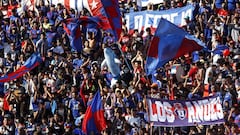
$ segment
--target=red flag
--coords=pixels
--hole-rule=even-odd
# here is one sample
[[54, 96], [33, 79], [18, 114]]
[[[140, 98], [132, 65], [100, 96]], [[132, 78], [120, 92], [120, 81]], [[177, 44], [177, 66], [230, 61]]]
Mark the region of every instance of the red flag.
[[8, 111], [9, 109], [9, 104], [6, 98], [8, 95], [7, 93], [4, 97], [3, 104], [3, 110]]
[[81, 97], [83, 101], [85, 106], [86, 106], [87, 99], [86, 99], [84, 94], [83, 91], [84, 88], [86, 83], [86, 81], [85, 79], [82, 83], [82, 84], [80, 88], [80, 97]]

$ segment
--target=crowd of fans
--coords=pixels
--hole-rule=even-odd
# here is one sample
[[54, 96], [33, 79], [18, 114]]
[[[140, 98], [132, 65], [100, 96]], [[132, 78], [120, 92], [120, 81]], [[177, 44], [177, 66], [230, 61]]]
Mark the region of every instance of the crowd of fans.
[[[0, 68], [1, 76], [13, 72], [24, 64], [25, 60], [35, 52], [39, 52], [44, 60], [38, 67], [18, 78], [9, 82], [1, 83], [0, 98], [0, 134], [7, 135], [26, 135], [39, 135], [54, 134], [58, 135], [77, 134], [82, 134], [81, 127], [85, 112], [96, 91], [100, 89], [107, 124], [107, 128], [101, 133], [112, 135], [140, 135], [155, 134], [194, 135], [201, 134], [235, 135], [240, 134], [240, 114], [239, 110], [240, 96], [240, 34], [240, 2], [236, 0], [217, 1], [179, 0], [165, 0], [161, 3], [156, 5], [149, 4], [146, 8], [141, 8], [133, 0], [119, 1], [120, 8], [123, 18], [122, 34], [119, 40], [119, 45], [114, 43], [114, 38], [112, 34], [107, 32], [102, 32], [103, 36], [100, 40], [90, 33], [82, 33], [84, 50], [80, 54], [72, 49], [67, 35], [63, 28], [61, 21], [65, 19], [89, 14], [86, 9], [78, 13], [72, 8], [69, 12], [62, 4], [46, 6], [43, 1], [37, 6], [38, 12], [28, 11], [20, 14], [14, 9], [10, 17], [0, 16], [0, 43], [1, 47]], [[192, 19], [185, 17], [186, 25], [181, 27], [204, 42], [210, 50], [214, 50], [218, 45], [224, 45], [229, 47], [230, 54], [215, 54], [211, 52], [203, 51], [194, 52], [168, 62], [153, 75], [158, 81], [152, 82], [151, 76], [147, 76], [144, 70], [147, 51], [154, 33], [148, 28], [142, 31], [135, 30], [130, 35], [123, 16], [127, 13], [145, 10], [164, 10], [181, 7], [190, 4], [195, 5], [194, 15]], [[195, 99], [209, 95], [220, 95], [224, 111], [225, 123], [214, 125], [198, 125], [190, 127], [177, 127], [173, 128], [153, 127], [148, 121], [148, 109], [146, 103], [146, 96], [164, 99]], [[100, 66], [104, 58], [103, 51], [103, 46], [109, 46], [114, 50], [121, 62], [121, 76], [115, 85], [111, 87], [111, 75], [107, 67]], [[180, 75], [170, 71], [177, 65], [182, 71]], [[52, 41], [47, 40], [50, 33], [56, 33]], [[206, 94], [203, 88], [207, 86], [211, 90]], [[17, 4], [15, 0], [11, 2]]]

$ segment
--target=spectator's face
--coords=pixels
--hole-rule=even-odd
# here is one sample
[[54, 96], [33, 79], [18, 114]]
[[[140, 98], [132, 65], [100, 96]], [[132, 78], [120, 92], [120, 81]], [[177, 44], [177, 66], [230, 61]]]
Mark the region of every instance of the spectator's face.
[[54, 58], [56, 61], [58, 59], [58, 55], [55, 55]]
[[143, 106], [142, 102], [139, 102], [138, 104], [138, 108], [142, 108]]
[[214, 19], [215, 24], [217, 25], [221, 24], [220, 23], [218, 19]]
[[143, 88], [143, 84], [141, 82], [140, 84], [139, 82], [138, 87], [141, 91], [141, 88]]
[[46, 119], [42, 119], [42, 123], [46, 123]]
[[229, 106], [229, 102], [224, 102], [224, 105], [227, 109]]
[[136, 115], [136, 111], [132, 109], [131, 111], [131, 115], [135, 116]]
[[202, 7], [205, 7], [206, 5], [203, 1], [201, 4]]
[[211, 86], [211, 91], [216, 92], [215, 86]]
[[35, 28], [37, 28], [37, 24], [35, 23], [34, 22], [33, 28], [37, 29]]
[[128, 107], [126, 110], [127, 114], [130, 114], [131, 112], [131, 111]]
[[8, 125], [10, 120], [8, 119], [10, 118], [4, 118], [3, 121], [3, 125]]
[[140, 63], [136, 62], [134, 63], [135, 67], [138, 67], [140, 65], [138, 64]]
[[36, 129], [37, 132], [41, 131], [41, 127], [39, 126], [37, 126]]
[[41, 39], [45, 39], [45, 35], [43, 34], [41, 34]]
[[89, 93], [89, 98], [92, 99], [93, 97], [93, 93]]
[[119, 113], [117, 112], [116, 111], [115, 115], [118, 119], [119, 117]]
[[63, 14], [67, 14], [67, 10], [65, 9], [63, 9]]
[[139, 34], [138, 31], [135, 31], [133, 36], [137, 36]]
[[44, 6], [44, 4], [43, 0], [40, 0], [39, 2], [41, 6]]
[[238, 129], [237, 126], [233, 125], [231, 128], [232, 133], [237, 133]]
[[54, 118], [57, 122], [58, 119], [58, 115], [55, 114], [54, 117]]
[[52, 52], [49, 51], [47, 54], [48, 57], [51, 57], [52, 56]]
[[75, 99], [76, 95], [73, 91], [72, 96], [73, 99], [74, 97]]
[[46, 17], [44, 20], [44, 23], [48, 23], [48, 19]]
[[51, 7], [50, 10], [50, 11], [54, 11], [55, 9], [55, 7]]
[[71, 87], [71, 92], [75, 92], [76, 91], [75, 87]]
[[3, 121], [3, 125], [7, 125], [8, 121], [7, 118], [4, 118]]
[[156, 91], [156, 89], [155, 88], [151, 88], [151, 92], [153, 95]]
[[13, 35], [14, 34], [16, 33], [16, 29], [14, 27], [12, 30]]
[[15, 45], [13, 44], [11, 44], [11, 50], [14, 50], [15, 49]]

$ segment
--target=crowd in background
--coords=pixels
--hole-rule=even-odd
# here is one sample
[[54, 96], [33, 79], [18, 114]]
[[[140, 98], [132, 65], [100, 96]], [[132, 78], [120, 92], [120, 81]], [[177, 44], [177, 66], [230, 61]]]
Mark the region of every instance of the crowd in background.
[[[54, 134], [59, 135], [82, 134], [81, 126], [87, 106], [89, 105], [96, 91], [100, 90], [108, 128], [101, 134], [118, 135], [146, 135], [150, 134], [199, 135], [211, 135], [215, 134], [222, 135], [235, 135], [240, 134], [240, 114], [239, 110], [240, 96], [240, 18], [240, 2], [236, 0], [215, 1], [181, 0], [165, 0], [161, 3], [156, 5], [150, 4], [146, 7], [141, 8], [133, 0], [119, 1], [120, 8], [123, 18], [122, 34], [119, 40], [120, 46], [114, 43], [113, 34], [102, 31], [103, 36], [101, 40], [97, 39], [90, 33], [82, 33], [84, 50], [79, 54], [71, 48], [67, 34], [63, 29], [62, 20], [90, 14], [85, 9], [79, 13], [72, 9], [68, 11], [62, 4], [46, 6], [43, 0], [37, 7], [39, 14], [29, 10], [19, 15], [13, 8], [11, 17], [0, 16], [0, 43], [1, 47], [0, 70], [1, 75], [13, 72], [24, 64], [25, 60], [35, 52], [39, 52], [44, 60], [38, 67], [18, 78], [9, 82], [1, 83], [0, 96], [0, 134], [7, 135], [22, 135], [26, 134], [33, 135], [39, 135]], [[164, 10], [185, 6], [189, 4], [194, 5], [193, 18], [185, 17], [186, 24], [181, 27], [205, 43], [210, 50], [214, 50], [219, 45], [229, 46], [229, 54], [214, 54], [210, 52], [200, 51], [188, 54], [168, 62], [154, 74], [157, 80], [154, 84], [151, 80], [152, 76], [147, 76], [144, 69], [148, 48], [154, 33], [148, 28], [141, 31], [136, 30], [130, 35], [123, 16], [127, 13], [145, 10]], [[204, 97], [204, 86], [209, 86], [209, 95], [220, 95], [224, 112], [225, 123], [214, 125], [198, 125], [190, 127], [177, 127], [173, 128], [155, 127], [151, 128], [151, 123], [148, 122], [148, 109], [146, 103], [146, 96], [164, 99], [194, 99]], [[113, 87], [110, 86], [112, 76], [107, 67], [100, 66], [104, 58], [103, 51], [103, 46], [108, 46], [112, 48], [122, 63], [121, 68], [121, 77]], [[174, 65], [182, 66], [183, 71], [180, 77], [170, 71]], [[46, 33], [55, 33], [53, 39], [49, 41]], [[10, 3], [19, 4], [15, 0]]]

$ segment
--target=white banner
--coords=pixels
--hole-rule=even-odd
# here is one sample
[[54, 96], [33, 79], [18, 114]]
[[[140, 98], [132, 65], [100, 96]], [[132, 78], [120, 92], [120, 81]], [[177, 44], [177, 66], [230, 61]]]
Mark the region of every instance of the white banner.
[[149, 114], [150, 115], [149, 120], [155, 124], [152, 125], [157, 126], [175, 127], [188, 126], [193, 126], [196, 124], [207, 125], [223, 123], [224, 122], [224, 118], [220, 97], [209, 97], [205, 98], [196, 100], [188, 100], [184, 101], [180, 100], [162, 100], [158, 99], [148, 98]]

